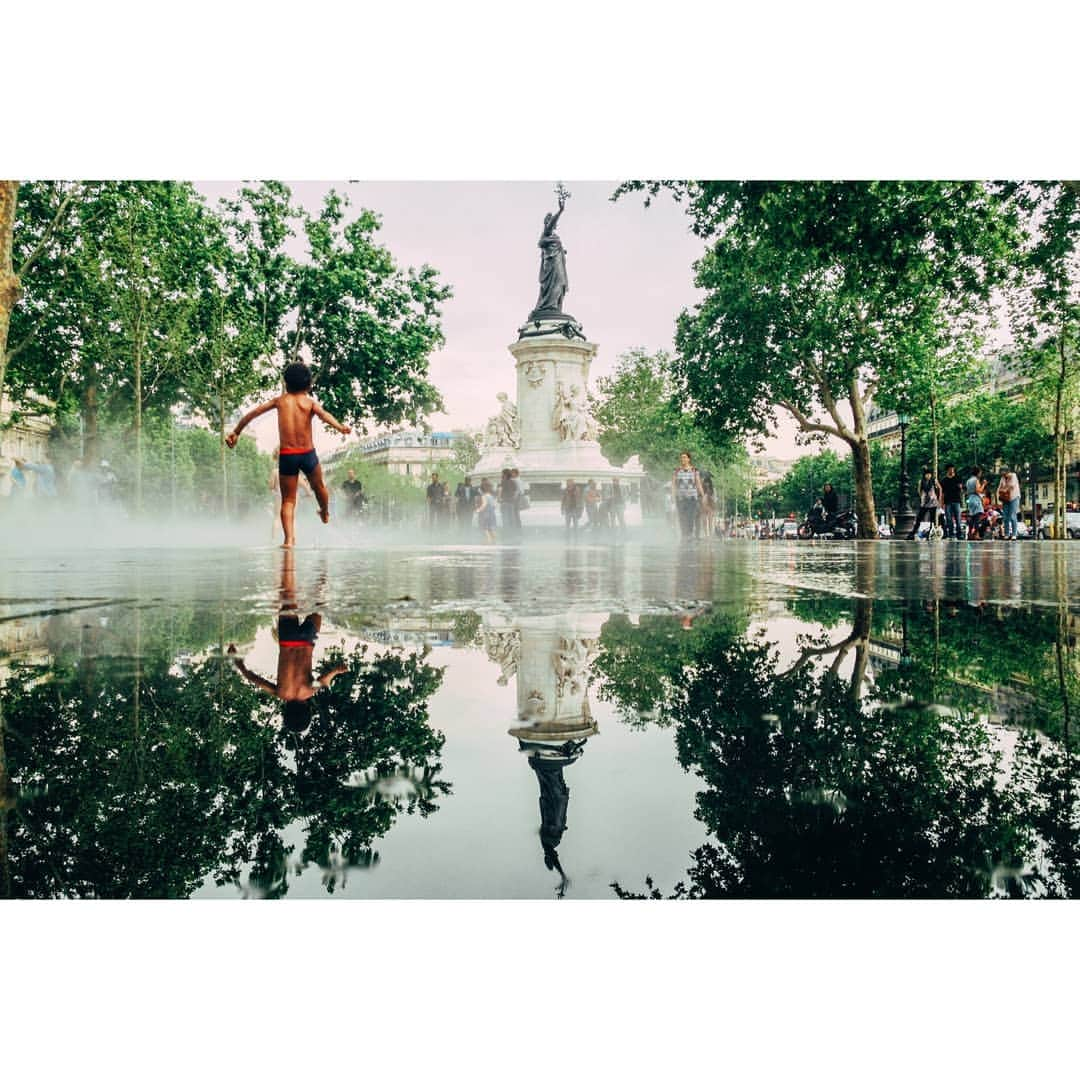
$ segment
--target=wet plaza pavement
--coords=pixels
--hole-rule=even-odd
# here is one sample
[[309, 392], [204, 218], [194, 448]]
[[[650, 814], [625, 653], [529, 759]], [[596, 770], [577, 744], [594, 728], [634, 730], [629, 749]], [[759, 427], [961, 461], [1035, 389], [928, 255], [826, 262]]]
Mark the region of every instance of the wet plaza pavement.
[[563, 543], [555, 538], [511, 547], [390, 545], [297, 550], [260, 548], [25, 550], [4, 555], [0, 580], [0, 894], [11, 897], [602, 898], [638, 895], [709, 897], [912, 897], [1075, 896], [1080, 888], [1075, 740], [1080, 697], [1080, 543], [731, 542], [691, 545]]

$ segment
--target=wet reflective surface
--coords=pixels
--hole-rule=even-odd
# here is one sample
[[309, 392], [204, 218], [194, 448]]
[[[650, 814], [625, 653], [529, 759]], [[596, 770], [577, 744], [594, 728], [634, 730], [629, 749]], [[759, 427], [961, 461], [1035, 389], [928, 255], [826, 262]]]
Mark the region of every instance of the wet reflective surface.
[[243, 549], [6, 553], [0, 575], [0, 895], [8, 897], [813, 897], [1061, 897], [1080, 893], [1080, 779], [1075, 758], [1080, 691], [1080, 543], [760, 543], [745, 541], [691, 547], [533, 543], [517, 548]]

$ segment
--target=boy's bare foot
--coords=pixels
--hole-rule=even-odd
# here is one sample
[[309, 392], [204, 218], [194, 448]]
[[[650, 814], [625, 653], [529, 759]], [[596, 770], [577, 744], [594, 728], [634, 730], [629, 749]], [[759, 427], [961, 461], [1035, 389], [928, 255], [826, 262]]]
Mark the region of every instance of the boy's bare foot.
[[329, 523], [330, 517], [328, 508], [324, 508], [319, 510], [319, 516], [323, 523], [325, 524]]
[[292, 548], [296, 545], [294, 540], [287, 540], [282, 543], [281, 548]]

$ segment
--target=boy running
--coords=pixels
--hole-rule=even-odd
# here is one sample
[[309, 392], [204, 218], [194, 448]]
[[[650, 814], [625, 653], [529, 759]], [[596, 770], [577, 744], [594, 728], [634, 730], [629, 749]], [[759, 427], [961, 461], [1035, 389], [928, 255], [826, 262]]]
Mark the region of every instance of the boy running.
[[246, 414], [225, 440], [230, 449], [234, 447], [242, 430], [254, 419], [270, 410], [277, 409], [280, 445], [278, 466], [281, 494], [281, 521], [284, 534], [283, 548], [295, 547], [295, 511], [299, 472], [304, 471], [319, 504], [319, 515], [324, 524], [329, 522], [329, 497], [312, 440], [312, 418], [316, 415], [326, 424], [342, 434], [351, 434], [351, 428], [341, 424], [309, 396], [311, 373], [304, 363], [290, 363], [284, 371], [285, 393], [258, 406]]

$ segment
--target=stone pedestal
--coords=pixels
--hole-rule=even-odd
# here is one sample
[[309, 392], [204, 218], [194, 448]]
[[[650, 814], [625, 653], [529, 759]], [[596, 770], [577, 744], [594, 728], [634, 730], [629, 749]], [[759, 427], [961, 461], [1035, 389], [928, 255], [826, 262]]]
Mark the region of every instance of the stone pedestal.
[[616, 478], [628, 485], [627, 499], [642, 477], [642, 469], [611, 466], [600, 450], [594, 423], [588, 411], [588, 382], [591, 363], [597, 352], [597, 345], [585, 339], [576, 323], [564, 316], [554, 319], [535, 319], [521, 328], [519, 339], [508, 348], [515, 360], [519, 445], [485, 445], [482, 457], [471, 474], [476, 478], [497, 480], [503, 468], [518, 468], [534, 502], [560, 498], [559, 491], [568, 478], [582, 484], [593, 478], [599, 483]]

